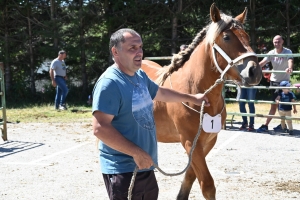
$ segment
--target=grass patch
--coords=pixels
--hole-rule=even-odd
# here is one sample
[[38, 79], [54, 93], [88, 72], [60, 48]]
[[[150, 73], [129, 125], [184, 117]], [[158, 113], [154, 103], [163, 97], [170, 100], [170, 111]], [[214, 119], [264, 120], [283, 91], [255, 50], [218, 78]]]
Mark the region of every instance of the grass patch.
[[[257, 103], [259, 104], [255, 104], [256, 115], [257, 114], [261, 114], [268, 115], [270, 107], [270, 104], [262, 103]], [[238, 103], [228, 103], [227, 102], [226, 107], [227, 112], [234, 112], [239, 113], [239, 107]], [[256, 117], [255, 119], [255, 123], [258, 127], [259, 126], [264, 123], [265, 123], [266, 119], [267, 118], [261, 117]], [[292, 112], [292, 117], [300, 117], [300, 105], [296, 105], [298, 113], [297, 114], [293, 114]], [[235, 115], [234, 120], [242, 122], [242, 116], [236, 116]], [[273, 123], [280, 124], [281, 119], [274, 119], [270, 122]], [[293, 120], [293, 123], [296, 124], [300, 124], [300, 121], [298, 120]], [[246, 110], [249, 111], [247, 103], [246, 104]], [[232, 115], [226, 117], [228, 118], [226, 119], [231, 119]], [[279, 116], [278, 112], [277, 111], [275, 115], [277, 115]]]
[[[19, 122], [26, 123], [36, 123], [53, 122], [51, 123], [60, 122], [91, 122], [92, 116], [91, 110], [92, 110], [91, 106], [69, 106], [67, 111], [55, 111], [53, 105], [43, 105], [41, 106], [31, 106], [19, 108], [8, 108], [6, 112], [8, 122], [19, 123]], [[270, 106], [269, 104], [255, 104], [256, 112], [258, 114], [268, 114]], [[227, 103], [226, 108], [227, 112], [239, 112], [239, 107], [238, 103]], [[256, 117], [255, 120], [255, 124], [259, 125], [265, 122], [266, 118]], [[242, 116], [235, 116], [234, 118], [237, 122], [242, 121]], [[295, 117], [300, 117], [300, 106], [298, 106], [299, 113], [292, 115]], [[273, 119], [271, 123], [280, 123], [280, 119]], [[293, 124], [294, 123], [300, 124], [300, 121], [293, 120]], [[248, 109], [247, 103], [245, 108]], [[231, 119], [232, 116], [226, 117]]]
[[92, 116], [91, 112], [92, 108], [91, 107], [81, 106], [75, 106], [77, 107], [72, 106], [68, 107], [68, 110], [62, 111], [58, 111], [54, 109], [53, 105], [45, 105], [43, 106], [33, 106], [21, 108], [10, 108], [6, 110], [7, 120], [8, 122], [17, 123], [21, 122], [24, 123], [29, 123], [29, 122], [33, 123], [56, 122], [91, 122]]

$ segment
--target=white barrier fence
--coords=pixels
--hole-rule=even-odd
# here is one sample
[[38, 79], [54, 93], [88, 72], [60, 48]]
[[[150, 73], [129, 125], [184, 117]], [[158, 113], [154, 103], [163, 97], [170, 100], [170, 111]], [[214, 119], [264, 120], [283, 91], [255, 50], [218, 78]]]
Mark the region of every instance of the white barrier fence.
[[[268, 117], [270, 117], [280, 119], [285, 119], [290, 120], [288, 119], [295, 120], [300, 120], [300, 117], [291, 117], [283, 116], [273, 115], [255, 114], [245, 113], [227, 112], [227, 115], [232, 115], [231, 124], [235, 115], [238, 116]], [[250, 100], [235, 98], [225, 98], [225, 101], [245, 102], [262, 103], [271, 104], [275, 104], [277, 103], [273, 101], [255, 100]], [[300, 57], [300, 53], [295, 53], [297, 54], [256, 54], [257, 57]], [[241, 86], [241, 88], [247, 88], [268, 89], [281, 89], [284, 87], [266, 86], [255, 86], [249, 87]], [[161, 57], [146, 57], [143, 59], [148, 60], [171, 60], [173, 56], [165, 56]], [[265, 70], [261, 71], [264, 73], [286, 73], [285, 71]], [[298, 102], [279, 102], [279, 104], [296, 105], [300, 105], [300, 103]], [[290, 87], [285, 87], [283, 88], [294, 89], [300, 89], [299, 86], [294, 86]], [[236, 87], [236, 85], [230, 84], [225, 84], [225, 86], [230, 87]], [[297, 74], [300, 73], [300, 71], [293, 71], [293, 74]], [[223, 96], [225, 95], [223, 91]]]

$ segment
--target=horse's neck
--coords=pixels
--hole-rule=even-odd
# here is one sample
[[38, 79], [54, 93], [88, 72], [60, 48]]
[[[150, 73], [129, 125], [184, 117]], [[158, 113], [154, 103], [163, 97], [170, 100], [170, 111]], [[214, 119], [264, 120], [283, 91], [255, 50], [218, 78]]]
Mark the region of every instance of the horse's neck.
[[[192, 90], [196, 91], [200, 91], [202, 92], [207, 90], [211, 88], [216, 82], [220, 77], [220, 73], [214, 68], [212, 59], [209, 57], [210, 53], [205, 52], [204, 54], [205, 50], [204, 44], [203, 46], [197, 47], [195, 54], [186, 64], [186, 70], [190, 71], [191, 77], [190, 77], [194, 82], [193, 88], [194, 87], [196, 87]], [[223, 83], [219, 84], [217, 84], [211, 91], [209, 95], [209, 96], [213, 96], [212, 95], [217, 97], [221, 95], [223, 87]], [[203, 51], [202, 55], [201, 57], [199, 51]], [[207, 50], [210, 51], [209, 47]]]

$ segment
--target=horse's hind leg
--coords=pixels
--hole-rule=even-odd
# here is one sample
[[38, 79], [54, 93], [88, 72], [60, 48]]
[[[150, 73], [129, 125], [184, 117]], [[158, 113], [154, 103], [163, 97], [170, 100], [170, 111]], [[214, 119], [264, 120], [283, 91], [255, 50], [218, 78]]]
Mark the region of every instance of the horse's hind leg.
[[192, 167], [190, 166], [187, 170], [185, 174], [183, 182], [182, 182], [180, 190], [177, 197], [177, 200], [188, 200], [189, 195], [193, 184], [196, 178], [196, 176], [194, 172]]

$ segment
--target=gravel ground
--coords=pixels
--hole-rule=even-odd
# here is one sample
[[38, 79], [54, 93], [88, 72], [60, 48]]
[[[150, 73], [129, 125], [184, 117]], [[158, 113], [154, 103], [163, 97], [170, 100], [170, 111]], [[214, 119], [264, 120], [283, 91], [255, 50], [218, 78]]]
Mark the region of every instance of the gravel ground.
[[[8, 142], [0, 141], [0, 199], [11, 200], [21, 199], [28, 200], [42, 200], [46, 199], [63, 200], [69, 199], [76, 200], [82, 200], [107, 199], [106, 192], [99, 168], [97, 147], [95, 138], [92, 133], [91, 123], [77, 123], [73, 124], [63, 123], [20, 123], [18, 124], [8, 124]], [[217, 189], [217, 199], [250, 199], [266, 199], [279, 200], [300, 199], [300, 130], [300, 125], [295, 123], [296, 135], [292, 136], [272, 132], [263, 134], [237, 131], [238, 124], [234, 124], [232, 129], [220, 131], [216, 145], [207, 157], [208, 166], [214, 178]], [[184, 169], [188, 161], [187, 155], [180, 144], [167, 144], [159, 143], [159, 163], [161, 168], [167, 172], [178, 172]], [[168, 177], [156, 172], [160, 189], [159, 200], [172, 200], [176, 198], [183, 176]], [[194, 183], [189, 199], [203, 199], [198, 182]]]

